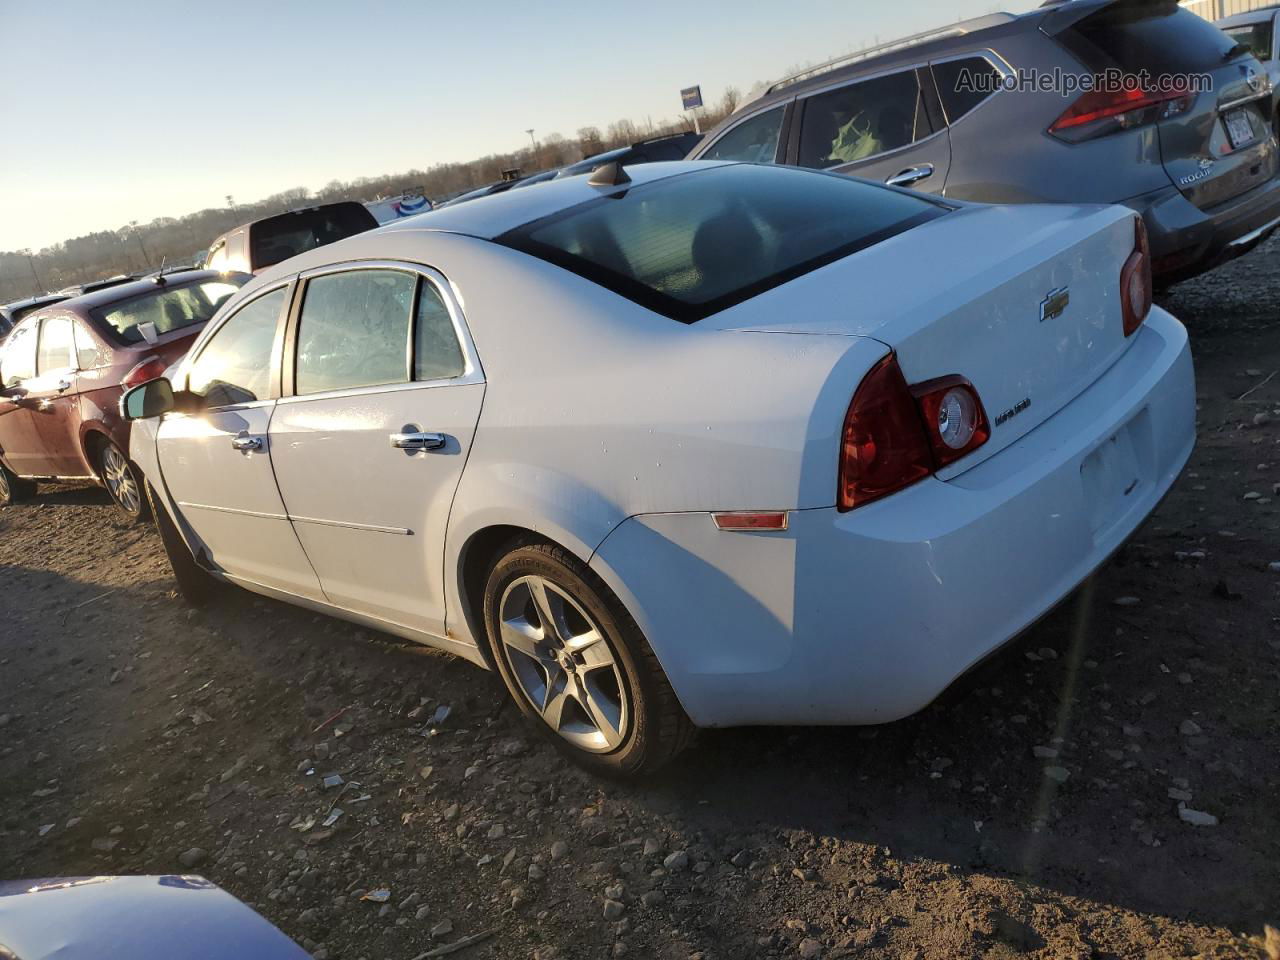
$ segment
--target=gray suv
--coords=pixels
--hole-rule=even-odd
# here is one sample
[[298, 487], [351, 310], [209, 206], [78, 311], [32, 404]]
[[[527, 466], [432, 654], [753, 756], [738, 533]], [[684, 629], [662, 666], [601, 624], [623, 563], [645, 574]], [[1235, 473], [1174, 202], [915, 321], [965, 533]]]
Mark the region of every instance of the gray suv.
[[[779, 81], [712, 130], [689, 158], [784, 163], [839, 172], [965, 200], [1002, 203], [1039, 202], [1122, 202], [1142, 214], [1149, 229], [1157, 282], [1165, 285], [1195, 275], [1260, 243], [1280, 224], [1275, 90], [1250, 50], [1172, 0], [1070, 0], [1018, 15], [994, 14], [832, 61]], [[1108, 88], [1066, 92], [1072, 78], [1108, 76], [1144, 79], [1141, 89]]]

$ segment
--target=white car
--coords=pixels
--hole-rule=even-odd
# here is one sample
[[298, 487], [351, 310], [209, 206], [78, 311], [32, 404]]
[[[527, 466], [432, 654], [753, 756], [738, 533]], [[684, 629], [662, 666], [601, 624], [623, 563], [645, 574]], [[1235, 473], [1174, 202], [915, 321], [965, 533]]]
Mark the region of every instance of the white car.
[[677, 753], [695, 726], [885, 723], [921, 709], [958, 676], [1036, 620], [1106, 560], [1155, 507], [1185, 465], [1194, 443], [1194, 381], [1185, 328], [1151, 303], [1150, 264], [1141, 222], [1127, 208], [966, 205], [824, 173], [749, 164], [669, 163], [597, 172], [442, 210], [316, 249], [257, 276], [211, 321], [173, 377], [136, 388], [123, 401], [169, 557], [186, 596], [200, 599], [216, 579], [445, 649], [499, 672], [520, 708], [581, 763], [613, 774], [650, 771]]

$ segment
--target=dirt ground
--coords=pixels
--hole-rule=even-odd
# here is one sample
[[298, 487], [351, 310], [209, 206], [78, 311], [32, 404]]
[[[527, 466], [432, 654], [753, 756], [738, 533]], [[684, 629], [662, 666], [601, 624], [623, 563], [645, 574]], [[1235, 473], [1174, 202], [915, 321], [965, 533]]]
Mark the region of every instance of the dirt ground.
[[[1237, 400], [1280, 366], [1280, 241], [1161, 298], [1192, 329], [1201, 401], [1198, 448], [1185, 476], [1127, 548], [1060, 609], [918, 716], [882, 728], [711, 731], [658, 780], [636, 787], [600, 781], [576, 771], [525, 727], [495, 678], [456, 659], [231, 589], [207, 612], [188, 611], [174, 595], [159, 540], [150, 528], [124, 526], [99, 490], [43, 488], [36, 501], [0, 511], [0, 879], [97, 873], [200, 872], [247, 901], [320, 957], [406, 960], [473, 934], [493, 934], [454, 956], [480, 958], [1013, 957], [1264, 957], [1263, 924], [1280, 925], [1280, 600], [1280, 519], [1280, 377]], [[345, 791], [321, 787], [332, 772], [348, 781]]]

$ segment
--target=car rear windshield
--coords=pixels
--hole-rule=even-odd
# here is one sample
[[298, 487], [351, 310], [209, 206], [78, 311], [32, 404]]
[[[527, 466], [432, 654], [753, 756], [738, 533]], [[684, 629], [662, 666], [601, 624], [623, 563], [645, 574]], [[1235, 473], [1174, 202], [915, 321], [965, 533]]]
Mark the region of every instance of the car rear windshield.
[[217, 279], [180, 286], [159, 287], [154, 291], [90, 310], [90, 315], [101, 329], [122, 345], [136, 344], [148, 338], [147, 333], [158, 336], [208, 321], [216, 311], [249, 278], [245, 276], [226, 275]]
[[355, 202], [330, 205], [318, 208], [287, 213], [254, 223], [251, 228], [251, 261], [254, 270], [262, 269], [309, 250], [376, 228], [378, 223], [371, 213], [361, 204]]
[[1266, 61], [1272, 58], [1273, 22], [1269, 19], [1265, 21], [1231, 27], [1224, 27], [1223, 32], [1237, 44], [1244, 46], [1256, 57], [1260, 60]]
[[1090, 68], [1098, 71], [1115, 67], [1135, 73], [1145, 70], [1154, 77], [1189, 72], [1212, 71], [1228, 60], [1236, 43], [1213, 24], [1171, 1], [1159, 4], [1115, 3], [1086, 18], [1064, 33], [1060, 39]]
[[496, 237], [498, 242], [554, 263], [672, 319], [691, 323], [946, 213], [949, 207], [917, 196], [840, 176], [772, 166], [741, 164], [715, 167], [663, 179], [595, 199]]

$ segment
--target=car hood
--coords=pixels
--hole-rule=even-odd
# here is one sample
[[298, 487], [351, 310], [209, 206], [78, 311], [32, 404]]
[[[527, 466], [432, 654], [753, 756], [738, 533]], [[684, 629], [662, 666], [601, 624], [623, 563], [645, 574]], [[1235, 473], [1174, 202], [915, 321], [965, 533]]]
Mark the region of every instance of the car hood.
[[100, 960], [115, 957], [145, 960], [306, 960], [310, 955], [265, 919], [213, 883], [198, 876], [106, 876], [0, 882], [0, 957], [22, 960]]

